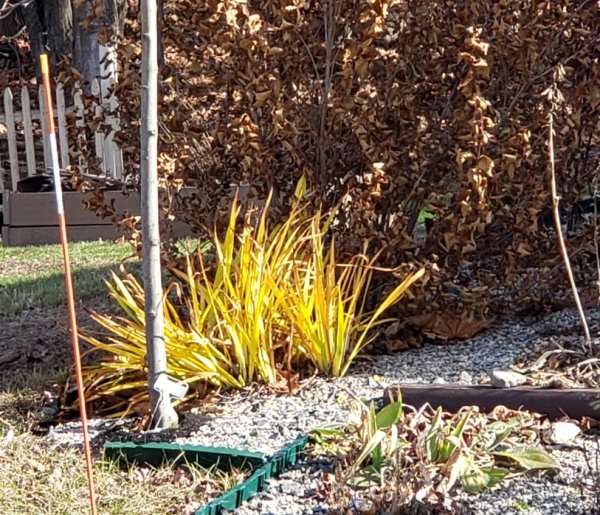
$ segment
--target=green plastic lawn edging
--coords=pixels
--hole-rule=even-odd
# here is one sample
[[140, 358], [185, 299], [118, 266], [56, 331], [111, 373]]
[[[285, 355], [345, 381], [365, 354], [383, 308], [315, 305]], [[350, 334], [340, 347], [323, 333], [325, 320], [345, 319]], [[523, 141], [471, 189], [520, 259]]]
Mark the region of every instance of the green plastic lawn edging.
[[142, 463], [156, 467], [168, 463], [172, 464], [191, 463], [206, 468], [215, 467], [221, 470], [229, 470], [233, 468], [254, 468], [263, 464], [265, 460], [263, 453], [243, 451], [227, 448], [160, 443], [152, 443], [138, 444], [130, 442], [107, 442], [104, 447], [105, 456], [110, 459], [122, 459], [130, 463]]
[[129, 442], [107, 442], [104, 447], [105, 456], [110, 459], [124, 459], [128, 462], [142, 463], [154, 466], [158, 466], [165, 463], [193, 463], [205, 468], [216, 467], [222, 470], [228, 470], [232, 468], [244, 468], [253, 471], [248, 478], [195, 512], [195, 515], [220, 515], [223, 510], [233, 511], [245, 501], [264, 489], [267, 480], [277, 476], [296, 463], [309, 439], [309, 435], [304, 435], [280, 450], [267, 460], [262, 453], [226, 448], [158, 443], [137, 444]]

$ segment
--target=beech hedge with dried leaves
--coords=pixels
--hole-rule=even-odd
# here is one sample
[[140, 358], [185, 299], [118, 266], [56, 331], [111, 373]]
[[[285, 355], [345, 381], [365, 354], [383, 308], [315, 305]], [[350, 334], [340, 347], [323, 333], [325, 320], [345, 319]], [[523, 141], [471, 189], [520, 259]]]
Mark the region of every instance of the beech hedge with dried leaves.
[[[501, 309], [508, 297], [521, 306], [541, 303], [565, 283], [553, 234], [540, 222], [550, 205], [547, 181], [547, 103], [544, 93], [555, 80], [564, 98], [556, 113], [556, 157], [563, 203], [568, 206], [593, 191], [600, 158], [599, 116], [600, 106], [600, 10], [597, 1], [533, 0], [432, 1], [428, 0], [183, 0], [165, 1], [163, 30], [166, 65], [162, 68], [160, 133], [161, 175], [170, 192], [187, 185], [198, 190], [179, 202], [170, 197], [166, 211], [185, 219], [203, 235], [225, 221], [234, 188], [241, 188], [240, 197], [259, 202], [275, 190], [271, 211], [276, 219], [284, 216], [299, 176], [308, 176], [314, 206], [340, 206], [334, 229], [340, 233], [336, 241], [350, 254], [371, 240], [373, 248], [385, 247], [380, 263], [389, 267], [416, 260], [437, 262], [441, 272], [414, 303], [437, 309], [448, 304], [483, 311], [491, 305]], [[139, 65], [139, 26], [129, 21], [126, 42], [119, 51], [122, 69], [116, 90], [123, 130], [117, 137], [124, 150], [128, 174], [138, 173]], [[575, 265], [588, 285], [593, 234], [588, 230], [573, 233], [569, 241]]]

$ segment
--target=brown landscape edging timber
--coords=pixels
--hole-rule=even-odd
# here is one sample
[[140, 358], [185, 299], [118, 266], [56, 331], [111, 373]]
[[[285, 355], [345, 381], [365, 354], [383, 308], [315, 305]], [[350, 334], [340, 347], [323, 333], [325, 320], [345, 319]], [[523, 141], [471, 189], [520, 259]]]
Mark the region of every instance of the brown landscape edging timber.
[[427, 403], [434, 408], [441, 407], [448, 412], [455, 412], [465, 406], [478, 406], [482, 412], [488, 412], [500, 405], [512, 409], [523, 409], [545, 415], [553, 420], [565, 416], [578, 420], [584, 417], [600, 418], [600, 411], [593, 409], [591, 405], [593, 401], [600, 399], [600, 389], [548, 389], [537, 387], [496, 388], [485, 385], [468, 386], [464, 385], [442, 385], [400, 384], [386, 389], [384, 399], [385, 403], [389, 402], [390, 396], [395, 399], [399, 387], [404, 404], [418, 408]]

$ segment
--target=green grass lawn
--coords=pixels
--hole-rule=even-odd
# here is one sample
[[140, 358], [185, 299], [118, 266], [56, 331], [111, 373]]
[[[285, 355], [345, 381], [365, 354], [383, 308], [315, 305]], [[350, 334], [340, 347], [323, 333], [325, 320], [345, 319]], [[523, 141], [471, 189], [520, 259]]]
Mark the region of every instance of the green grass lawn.
[[[60, 245], [45, 245], [41, 246], [11, 247], [0, 246], [0, 314], [13, 314], [32, 307], [61, 305], [65, 298], [62, 250]], [[138, 264], [137, 258], [134, 258], [131, 246], [123, 243], [119, 244], [108, 242], [80, 242], [70, 244], [71, 266], [77, 298], [83, 298], [106, 290], [103, 281], [109, 270], [118, 267], [120, 263]]]
[[[5, 247], [0, 244], [0, 317], [5, 316], [4, 324], [19, 323], [21, 314], [29, 308], [40, 308], [37, 317], [45, 317], [43, 308], [53, 308], [66, 304], [62, 250], [60, 245]], [[64, 382], [69, 373], [66, 363], [52, 361], [37, 369], [35, 364], [30, 367], [25, 363], [16, 368], [8, 363], [0, 368], [0, 435], [8, 424], [19, 433], [26, 427], [30, 411], [34, 411], [41, 392], [57, 382]], [[128, 269], [139, 266], [138, 260], [132, 257], [131, 245], [108, 242], [80, 242], [70, 244], [71, 267], [76, 291], [76, 300], [86, 300], [103, 293], [108, 292], [103, 281], [110, 271], [126, 261]], [[17, 348], [18, 344], [3, 341], [6, 345], [0, 346], [0, 359], [3, 352], [8, 355]], [[47, 334], [32, 334], [30, 329], [24, 329], [23, 340], [32, 341], [38, 336], [46, 338]]]
[[[49, 440], [33, 436], [28, 430], [42, 414], [45, 391], [55, 392], [53, 384], [64, 384], [71, 368], [56, 368], [54, 363], [45, 363], [41, 370], [22, 362], [20, 370], [5, 368], [0, 375], [0, 474], [5, 480], [0, 483], [0, 503], [2, 515], [19, 515], [25, 513], [77, 514], [88, 512], [87, 487], [82, 449], [55, 444]], [[164, 466], [157, 469], [135, 465], [124, 467], [103, 460], [101, 455], [94, 455], [94, 470], [99, 514], [137, 515], [165, 513], [193, 513], [210, 499], [231, 488], [245, 477], [236, 471], [225, 473], [193, 467], [178, 467]], [[61, 245], [20, 247], [0, 247], [0, 316], [4, 315], [6, 320], [19, 319], [21, 312], [32, 307], [41, 308], [36, 316], [45, 317], [44, 308], [65, 304], [64, 277]], [[70, 244], [70, 253], [77, 300], [85, 300], [107, 292], [104, 281], [110, 270], [124, 263], [129, 271], [139, 272], [140, 264], [129, 245], [104, 242], [86, 242]]]

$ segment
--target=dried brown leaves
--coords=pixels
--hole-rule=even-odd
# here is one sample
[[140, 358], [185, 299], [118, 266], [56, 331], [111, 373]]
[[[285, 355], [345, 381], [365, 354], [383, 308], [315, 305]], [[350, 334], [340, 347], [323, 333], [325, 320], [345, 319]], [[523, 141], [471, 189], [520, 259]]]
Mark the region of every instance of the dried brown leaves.
[[[165, 184], [178, 188], [185, 183], [198, 189], [176, 208], [204, 235], [223, 219], [234, 187], [242, 187], [249, 203], [262, 199], [274, 187], [273, 218], [283, 217], [299, 176], [308, 175], [314, 205], [342, 203], [335, 229], [349, 252], [362, 248], [366, 239], [386, 248], [381, 261], [390, 267], [411, 259], [437, 259], [443, 273], [423, 290], [422, 297], [429, 310], [451, 305], [461, 310], [485, 310], [501, 277], [506, 277], [508, 290], [523, 305], [541, 302], [565, 281], [557, 268], [543, 270], [556, 254], [554, 241], [537, 222], [546, 202], [545, 111], [541, 97], [558, 65], [564, 69], [560, 90], [566, 100], [557, 116], [557, 158], [561, 195], [567, 204], [584, 194], [600, 161], [597, 121], [600, 108], [597, 2], [504, 0], [471, 3], [386, 0], [367, 2], [346, 0], [244, 2], [185, 0], [165, 3], [164, 38], [167, 64], [162, 71], [161, 154]], [[127, 171], [134, 177], [138, 171], [139, 65], [139, 28], [131, 20], [126, 32], [129, 39], [120, 52], [122, 70], [116, 91], [124, 131], [116, 137], [124, 146]], [[424, 207], [435, 216], [427, 221], [426, 238], [417, 244], [413, 238], [414, 221]], [[448, 279], [463, 290], [479, 285], [477, 296], [456, 299], [449, 294]], [[525, 287], [533, 269], [542, 271], [536, 288]], [[473, 271], [469, 276], [456, 275], [466, 265]]]

